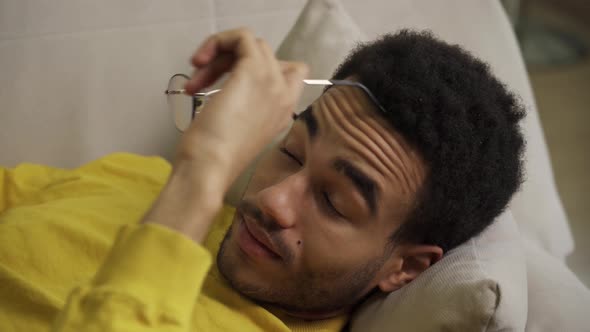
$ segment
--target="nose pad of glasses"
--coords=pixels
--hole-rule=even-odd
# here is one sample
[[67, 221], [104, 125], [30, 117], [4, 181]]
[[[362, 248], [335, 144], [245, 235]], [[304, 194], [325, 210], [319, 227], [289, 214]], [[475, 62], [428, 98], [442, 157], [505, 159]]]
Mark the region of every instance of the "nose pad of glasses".
[[198, 97], [193, 97], [192, 100], [192, 106], [191, 119], [195, 120], [194, 119], [195, 115], [199, 113], [204, 103], [202, 99]]

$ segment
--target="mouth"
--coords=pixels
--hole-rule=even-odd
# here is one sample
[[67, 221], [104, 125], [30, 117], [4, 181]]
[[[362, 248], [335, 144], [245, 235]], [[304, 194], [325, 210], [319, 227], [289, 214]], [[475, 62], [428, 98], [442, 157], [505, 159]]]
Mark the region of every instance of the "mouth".
[[238, 244], [245, 253], [256, 258], [263, 258], [277, 260], [283, 259], [278, 253], [269, 236], [262, 230], [250, 221], [242, 214], [240, 214], [241, 223], [239, 224], [238, 235]]

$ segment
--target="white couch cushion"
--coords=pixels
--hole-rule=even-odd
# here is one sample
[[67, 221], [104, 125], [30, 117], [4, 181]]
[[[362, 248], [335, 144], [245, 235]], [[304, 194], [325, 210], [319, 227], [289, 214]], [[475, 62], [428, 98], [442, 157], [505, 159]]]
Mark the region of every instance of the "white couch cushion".
[[564, 331], [590, 331], [590, 291], [568, 268], [564, 263], [540, 248], [533, 241], [525, 241], [524, 246], [528, 278], [528, 318], [526, 332]]

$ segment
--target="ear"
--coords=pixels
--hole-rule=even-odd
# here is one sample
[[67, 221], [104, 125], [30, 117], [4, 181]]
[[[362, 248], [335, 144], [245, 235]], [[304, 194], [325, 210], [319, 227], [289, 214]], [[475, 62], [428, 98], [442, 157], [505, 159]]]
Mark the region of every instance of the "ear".
[[408, 245], [400, 245], [395, 249], [390, 259], [386, 264], [386, 269], [383, 276], [378, 282], [378, 286], [382, 292], [391, 292], [400, 288], [410, 282], [432, 265], [441, 259], [443, 255], [443, 251], [439, 246], [425, 245], [417, 245], [412, 244]]

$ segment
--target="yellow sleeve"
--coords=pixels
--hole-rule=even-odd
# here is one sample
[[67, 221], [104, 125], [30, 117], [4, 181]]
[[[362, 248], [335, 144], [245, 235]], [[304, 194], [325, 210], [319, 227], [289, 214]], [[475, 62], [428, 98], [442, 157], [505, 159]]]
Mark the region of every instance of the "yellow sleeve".
[[27, 200], [33, 197], [45, 187], [53, 182], [63, 174], [64, 170], [47, 166], [27, 163], [23, 163], [11, 169], [9, 168], [0, 167], [0, 214], [9, 208], [14, 207]]
[[59, 314], [52, 331], [99, 331], [103, 332], [114, 331], [189, 331], [195, 303], [212, 262], [210, 253], [203, 247], [181, 234], [155, 224], [125, 225], [120, 232], [110, 253], [91, 283], [74, 289], [70, 294], [63, 310]]

